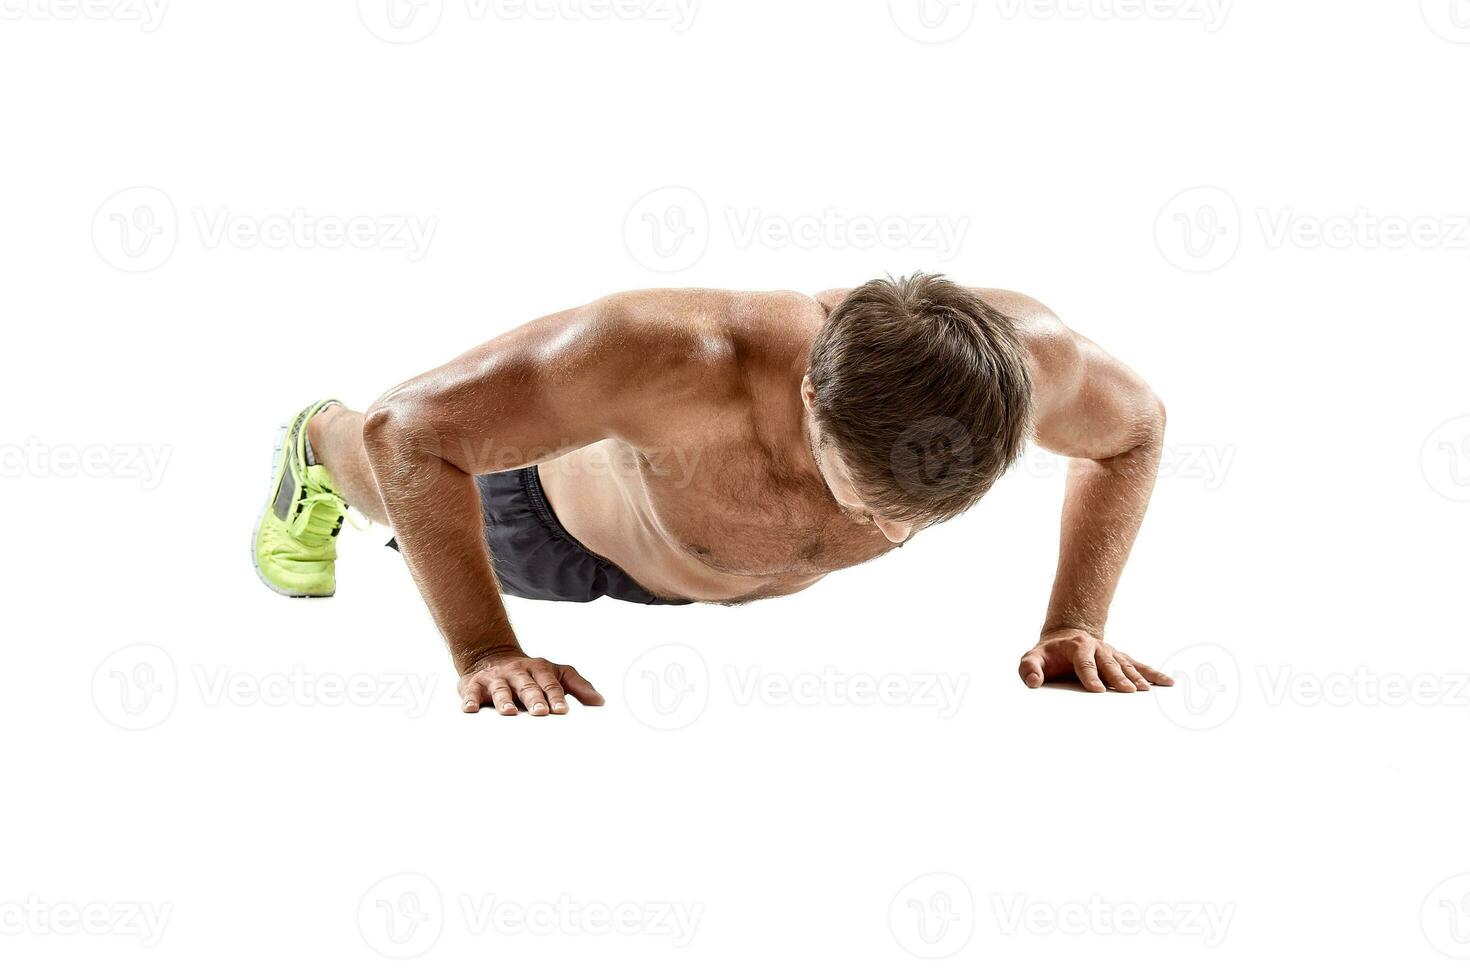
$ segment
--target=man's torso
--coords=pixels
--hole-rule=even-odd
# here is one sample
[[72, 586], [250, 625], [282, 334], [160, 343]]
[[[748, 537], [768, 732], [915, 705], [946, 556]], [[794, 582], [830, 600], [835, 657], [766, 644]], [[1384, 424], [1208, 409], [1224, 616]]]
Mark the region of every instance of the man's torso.
[[[623, 440], [606, 439], [540, 464], [541, 479], [552, 506], [567, 529], [590, 550], [618, 565], [647, 589], [666, 597], [719, 602], [737, 602], [801, 591], [832, 571], [867, 561], [896, 547], [874, 525], [856, 522], [840, 509], [813, 466], [799, 391], [812, 342], [841, 293], [824, 293], [816, 299], [793, 293], [733, 294], [693, 291], [681, 295], [687, 307], [671, 314], [687, 317], [705, 341], [686, 369], [693, 375], [685, 402], [636, 446]], [[1012, 294], [996, 294], [1003, 303]]]

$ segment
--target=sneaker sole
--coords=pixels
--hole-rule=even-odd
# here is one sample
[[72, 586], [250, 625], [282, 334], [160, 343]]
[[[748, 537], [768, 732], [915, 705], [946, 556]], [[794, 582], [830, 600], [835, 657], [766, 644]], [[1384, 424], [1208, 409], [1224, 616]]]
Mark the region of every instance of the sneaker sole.
[[286, 442], [289, 435], [290, 425], [289, 421], [278, 428], [270, 473], [270, 483], [266, 505], [257, 518], [252, 534], [251, 547], [252, 565], [260, 581], [274, 593], [291, 598], [328, 598], [336, 593], [303, 593], [283, 589], [268, 580], [264, 575], [258, 563], [257, 545], [260, 528], [266, 514], [273, 509], [276, 495], [279, 489]]

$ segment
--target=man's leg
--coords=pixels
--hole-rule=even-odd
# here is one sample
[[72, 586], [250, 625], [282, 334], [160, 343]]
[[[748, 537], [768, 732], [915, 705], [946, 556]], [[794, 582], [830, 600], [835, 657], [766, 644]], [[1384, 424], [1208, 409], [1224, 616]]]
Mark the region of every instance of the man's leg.
[[354, 491], [350, 500], [323, 459], [316, 456], [316, 446], [335, 447], [327, 429], [313, 446], [307, 436], [319, 417], [338, 408], [331, 400], [315, 402], [294, 414], [281, 430], [274, 460], [270, 495], [255, 526], [252, 555], [258, 576], [273, 592], [292, 597], [321, 597], [335, 594], [336, 537], [344, 525], [350, 505], [362, 507], [371, 517], [382, 514], [383, 508], [375, 488], [363, 493], [362, 486], [373, 488], [372, 478], [364, 457], [360, 466], [353, 466], [351, 451], [337, 451], [331, 461], [334, 469], [339, 468]]
[[389, 521], [375, 479], [365, 452], [362, 434], [364, 415], [339, 405], [332, 405], [314, 415], [307, 426], [307, 437], [316, 463], [328, 469], [334, 487], [350, 506], [357, 509], [374, 522], [386, 525]]

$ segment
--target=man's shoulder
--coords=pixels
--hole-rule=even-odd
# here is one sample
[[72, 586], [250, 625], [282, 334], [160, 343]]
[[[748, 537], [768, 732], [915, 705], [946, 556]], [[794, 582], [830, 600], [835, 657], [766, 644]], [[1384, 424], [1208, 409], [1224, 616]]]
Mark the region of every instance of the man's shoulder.
[[808, 344], [826, 318], [822, 305], [815, 298], [793, 291], [754, 292], [711, 289], [647, 289], [614, 294], [600, 302], [607, 328], [621, 337], [628, 346], [662, 364], [677, 363], [694, 372], [737, 372], [750, 361], [773, 356], [781, 358]]
[[[626, 436], [631, 440], [669, 438], [670, 431], [696, 425], [704, 431], [724, 420], [745, 418], [754, 399], [787, 381], [792, 365], [802, 356], [823, 320], [820, 305], [810, 297], [794, 293], [763, 293], [700, 289], [650, 289], [614, 294], [587, 306], [588, 328], [597, 337], [587, 367], [597, 375], [601, 397], [617, 400], [630, 413]], [[742, 432], [750, 427], [742, 422], [735, 427]]]
[[639, 358], [688, 360], [697, 363], [720, 360], [726, 353], [728, 331], [723, 327], [731, 294], [716, 290], [660, 288], [628, 291], [610, 295], [594, 304], [601, 331], [613, 338], [628, 352]]
[[972, 291], [993, 308], [1010, 318], [1018, 329], [1032, 329], [1044, 332], [1054, 323], [1059, 322], [1055, 314], [1045, 305], [1034, 297], [1013, 290], [990, 287], [970, 287]]

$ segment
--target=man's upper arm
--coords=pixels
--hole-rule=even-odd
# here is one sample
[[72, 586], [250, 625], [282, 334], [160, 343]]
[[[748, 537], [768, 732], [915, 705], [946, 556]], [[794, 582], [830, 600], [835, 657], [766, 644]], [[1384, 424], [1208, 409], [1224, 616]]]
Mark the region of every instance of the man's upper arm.
[[1117, 456], [1162, 437], [1164, 418], [1163, 404], [1139, 375], [1087, 338], [1069, 329], [1052, 311], [1030, 297], [994, 290], [981, 290], [986, 300], [1013, 319], [1030, 355], [1035, 394], [1034, 419], [1036, 442], [1043, 448], [1069, 457], [1101, 460]]
[[408, 426], [417, 448], [429, 450], [468, 473], [496, 472], [528, 466], [606, 438], [617, 437], [637, 442], [654, 428], [666, 404], [686, 386], [692, 360], [685, 355], [692, 340], [682, 324], [645, 316], [649, 305], [636, 294], [622, 294], [542, 318], [497, 337], [385, 394], [369, 413], [386, 410]]

